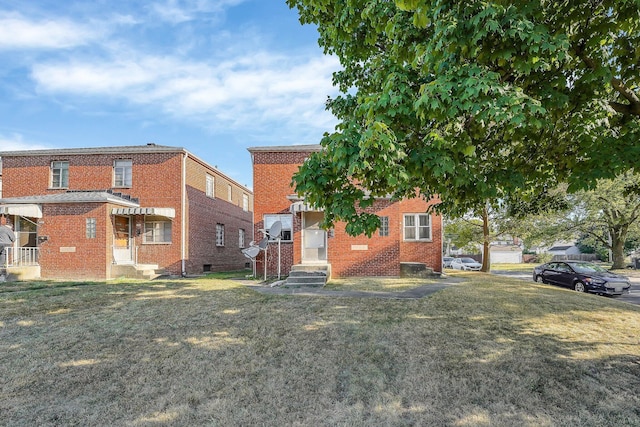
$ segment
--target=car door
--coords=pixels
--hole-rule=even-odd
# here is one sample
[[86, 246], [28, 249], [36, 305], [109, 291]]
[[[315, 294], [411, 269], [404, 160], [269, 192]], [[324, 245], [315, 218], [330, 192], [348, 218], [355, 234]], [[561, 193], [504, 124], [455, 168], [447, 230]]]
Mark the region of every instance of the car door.
[[549, 263], [547, 267], [541, 273], [545, 281], [552, 284], [557, 284], [558, 278], [558, 277], [560, 273], [557, 269], [558, 263]]
[[568, 287], [573, 287], [573, 280], [575, 276], [575, 273], [568, 264], [564, 263], [558, 263], [556, 269], [557, 274], [555, 275], [556, 283], [561, 286]]

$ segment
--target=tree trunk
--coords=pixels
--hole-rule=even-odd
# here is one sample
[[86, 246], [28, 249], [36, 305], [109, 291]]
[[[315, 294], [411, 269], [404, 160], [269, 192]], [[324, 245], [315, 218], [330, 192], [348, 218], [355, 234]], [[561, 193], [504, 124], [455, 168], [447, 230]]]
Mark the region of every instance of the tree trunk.
[[489, 207], [485, 206], [482, 217], [483, 221], [483, 254], [481, 272], [490, 272], [490, 240], [489, 217], [488, 208]]
[[611, 233], [612, 240], [611, 241], [611, 247], [613, 262], [612, 269], [622, 269], [625, 267], [624, 258], [624, 245], [626, 238], [626, 232], [624, 236], [619, 235], [622, 233]]

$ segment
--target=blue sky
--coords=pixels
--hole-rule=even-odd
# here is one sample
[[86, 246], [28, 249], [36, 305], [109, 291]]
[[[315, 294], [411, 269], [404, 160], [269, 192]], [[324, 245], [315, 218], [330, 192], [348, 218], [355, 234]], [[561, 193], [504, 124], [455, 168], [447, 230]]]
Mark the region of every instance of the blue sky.
[[324, 132], [333, 130], [337, 121], [323, 108], [326, 97], [337, 93], [331, 83], [331, 74], [340, 67], [336, 58], [323, 55], [315, 28], [301, 25], [295, 10], [289, 9], [284, 0], [171, 0], [149, 1], [115, 0], [70, 1], [66, 0], [14, 1], [0, 0], [0, 151], [36, 148], [62, 148], [157, 144], [183, 147], [242, 184], [252, 186], [251, 162], [246, 147], [264, 145], [286, 145], [318, 143]]

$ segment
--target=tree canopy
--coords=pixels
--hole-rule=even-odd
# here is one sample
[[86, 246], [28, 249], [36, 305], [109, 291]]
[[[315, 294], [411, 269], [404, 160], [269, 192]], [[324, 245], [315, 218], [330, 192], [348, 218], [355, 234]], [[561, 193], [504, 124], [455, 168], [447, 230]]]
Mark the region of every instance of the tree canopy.
[[327, 54], [337, 55], [343, 68], [334, 72], [334, 81], [342, 94], [327, 101], [327, 107], [340, 121], [335, 131], [322, 138], [323, 151], [313, 154], [293, 179], [298, 191], [311, 203], [325, 208], [325, 225], [344, 219], [351, 234], [372, 233], [378, 223], [375, 217], [361, 209], [370, 205], [375, 196], [410, 197], [440, 195], [439, 210], [454, 216], [481, 209], [500, 200], [542, 193], [562, 180], [573, 190], [594, 186], [598, 178], [609, 178], [640, 164], [640, 95], [640, 0], [565, 1], [343, 0], [287, 0], [289, 6], [297, 8], [302, 24], [317, 24], [320, 44]]

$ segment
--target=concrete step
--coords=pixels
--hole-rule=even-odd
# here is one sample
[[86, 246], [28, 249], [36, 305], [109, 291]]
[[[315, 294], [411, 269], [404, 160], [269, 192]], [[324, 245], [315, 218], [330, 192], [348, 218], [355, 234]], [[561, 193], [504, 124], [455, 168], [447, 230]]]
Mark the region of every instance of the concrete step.
[[129, 265], [116, 265], [112, 266], [112, 274], [116, 277], [123, 277], [136, 279], [151, 280], [170, 275], [163, 269], [159, 269], [158, 264], [138, 264], [136, 265], [133, 264]]
[[326, 283], [328, 275], [328, 267], [324, 266], [294, 266], [290, 272], [288, 278], [282, 286], [285, 287], [323, 287]]
[[328, 273], [330, 270], [330, 265], [326, 264], [298, 264], [292, 266], [291, 271], [322, 272]]

